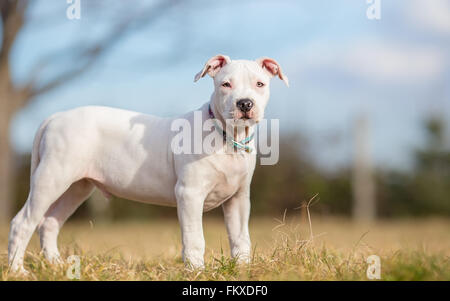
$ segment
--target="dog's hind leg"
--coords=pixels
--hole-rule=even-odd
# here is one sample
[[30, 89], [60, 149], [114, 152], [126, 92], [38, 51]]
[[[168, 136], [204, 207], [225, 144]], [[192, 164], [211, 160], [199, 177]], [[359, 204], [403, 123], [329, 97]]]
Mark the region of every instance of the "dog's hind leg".
[[57, 244], [57, 238], [61, 228], [65, 222], [75, 211], [92, 193], [94, 189], [94, 185], [87, 179], [84, 179], [72, 184], [68, 190], [54, 203], [51, 206], [45, 214], [38, 227], [41, 247], [46, 259], [53, 263], [61, 262]]
[[26, 248], [33, 233], [45, 214], [53, 203], [77, 180], [73, 178], [73, 173], [66, 169], [64, 172], [57, 172], [62, 170], [63, 166], [59, 160], [54, 160], [47, 158], [47, 160], [42, 160], [37, 167], [32, 176], [29, 196], [24, 206], [12, 220], [9, 234], [8, 253], [8, 260], [11, 270], [16, 272], [19, 271], [25, 272], [23, 265], [23, 260]]

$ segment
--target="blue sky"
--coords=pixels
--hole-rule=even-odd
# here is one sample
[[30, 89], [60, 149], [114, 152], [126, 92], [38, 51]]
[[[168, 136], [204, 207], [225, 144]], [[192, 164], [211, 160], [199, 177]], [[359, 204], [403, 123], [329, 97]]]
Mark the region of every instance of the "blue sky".
[[[205, 78], [194, 85], [193, 78], [209, 57], [219, 53], [228, 54], [231, 58], [254, 59], [263, 56], [273, 57], [279, 62], [290, 80], [290, 88], [286, 88], [281, 81], [274, 79], [271, 86], [271, 100], [267, 109], [266, 118], [279, 118], [282, 132], [297, 132], [309, 138], [308, 150], [318, 164], [330, 168], [348, 164], [352, 157], [354, 119], [364, 113], [369, 119], [371, 126], [371, 148], [374, 161], [378, 166], [408, 168], [410, 164], [410, 148], [422, 143], [421, 121], [429, 114], [440, 114], [450, 120], [450, 1], [440, 0], [381, 1], [381, 20], [366, 19], [366, 0], [324, 0], [319, 1], [231, 1], [223, 3], [207, 1], [188, 2], [172, 10], [154, 24], [131, 34], [122, 40], [85, 75], [65, 86], [40, 97], [18, 113], [13, 122], [12, 133], [14, 147], [21, 152], [29, 152], [33, 136], [40, 122], [52, 113], [83, 105], [106, 105], [166, 116], [174, 116], [196, 108], [208, 100], [212, 90], [211, 79]], [[61, 68], [78, 63], [70, 59], [70, 45], [84, 45], [103, 36], [113, 24], [123, 17], [138, 12], [149, 5], [149, 1], [130, 0], [125, 7], [123, 1], [107, 1], [99, 8], [81, 0], [82, 11], [80, 20], [69, 21], [66, 17], [66, 1], [44, 1], [40, 0], [27, 12], [30, 21], [17, 40], [11, 60], [14, 80], [19, 83], [28, 77], [31, 69], [45, 54], [66, 51], [68, 58], [52, 59], [52, 65], [40, 76], [43, 82]]]

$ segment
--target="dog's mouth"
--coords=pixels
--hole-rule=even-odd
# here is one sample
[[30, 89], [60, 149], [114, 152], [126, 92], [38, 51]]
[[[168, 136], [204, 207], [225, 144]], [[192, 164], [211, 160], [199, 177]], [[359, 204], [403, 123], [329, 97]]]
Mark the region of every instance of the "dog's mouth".
[[251, 126], [258, 123], [259, 121], [256, 114], [252, 113], [254, 112], [253, 111], [247, 112], [246, 113], [240, 112], [238, 117], [235, 114], [235, 123], [244, 126]]
[[253, 115], [255, 115], [253, 111], [252, 109], [252, 111], [244, 112], [239, 111], [239, 112], [236, 113], [235, 118], [237, 120], [245, 120], [243, 121], [249, 120], [253, 120], [255, 116]]
[[247, 120], [252, 119], [249, 115], [250, 114], [247, 113], [243, 114], [243, 116], [239, 119], [243, 120]]

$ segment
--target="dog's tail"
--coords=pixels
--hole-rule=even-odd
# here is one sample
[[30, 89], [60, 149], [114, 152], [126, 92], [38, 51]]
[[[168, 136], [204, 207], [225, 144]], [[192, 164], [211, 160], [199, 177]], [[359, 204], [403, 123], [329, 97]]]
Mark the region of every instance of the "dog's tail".
[[39, 152], [41, 141], [44, 135], [48, 125], [54, 118], [56, 114], [54, 114], [42, 122], [34, 138], [31, 157], [31, 165], [30, 176], [34, 176], [33, 175], [40, 161], [40, 156]]

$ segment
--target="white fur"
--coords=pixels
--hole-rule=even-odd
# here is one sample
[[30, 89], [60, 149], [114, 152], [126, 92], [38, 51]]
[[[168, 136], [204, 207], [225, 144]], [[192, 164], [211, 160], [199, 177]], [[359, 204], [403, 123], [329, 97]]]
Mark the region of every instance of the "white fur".
[[[231, 248], [231, 255], [247, 262], [251, 252], [248, 225], [250, 209], [249, 188], [256, 160], [254, 155], [239, 151], [228, 154], [174, 154], [171, 149], [171, 140], [176, 133], [170, 130], [172, 120], [114, 108], [89, 106], [58, 113], [46, 119], [37, 132], [33, 146], [30, 193], [24, 206], [11, 222], [8, 251], [10, 270], [24, 272], [23, 259], [27, 245], [35, 229], [38, 229], [44, 254], [51, 262], [60, 262], [60, 257], [57, 245], [58, 232], [66, 220], [90, 195], [96, 186], [107, 195], [113, 195], [142, 202], [176, 207], [182, 232], [183, 258], [186, 263], [195, 268], [203, 267], [205, 245], [202, 226], [202, 213], [222, 204]], [[210, 103], [216, 117], [220, 120], [232, 118], [239, 122], [239, 111], [234, 103], [241, 98], [250, 98], [254, 101], [253, 118], [244, 122], [251, 134], [255, 123], [261, 119], [269, 96], [269, 79], [276, 74], [271, 74], [257, 61], [231, 61], [228, 57], [219, 55], [210, 59], [203, 70], [196, 76], [196, 81], [207, 73], [214, 77], [215, 89], [210, 101], [201, 107], [204, 120], [208, 119], [208, 104]], [[190, 112], [181, 117], [193, 124], [194, 113]], [[233, 89], [221, 87], [224, 80], [233, 82]], [[244, 128], [239, 128], [236, 139], [243, 139], [245, 134]], [[258, 80], [266, 84], [263, 88], [255, 87]]]

